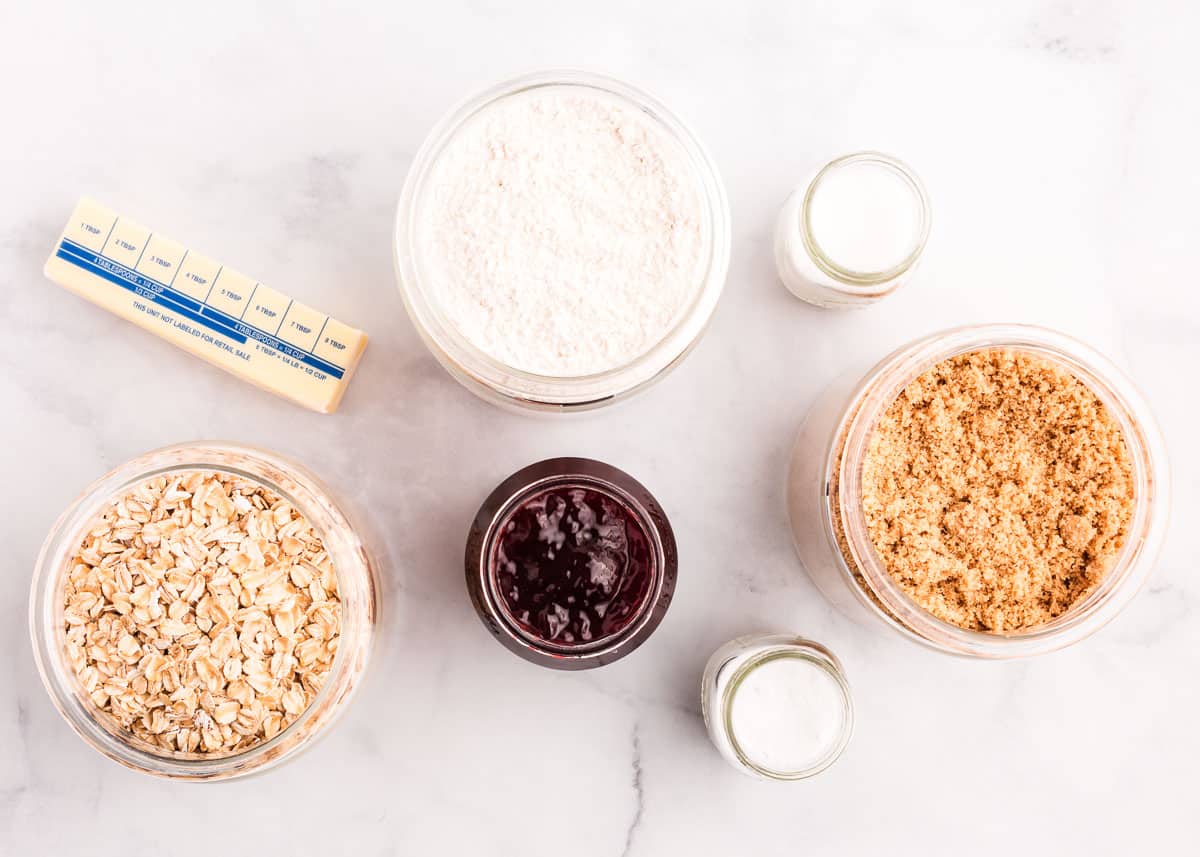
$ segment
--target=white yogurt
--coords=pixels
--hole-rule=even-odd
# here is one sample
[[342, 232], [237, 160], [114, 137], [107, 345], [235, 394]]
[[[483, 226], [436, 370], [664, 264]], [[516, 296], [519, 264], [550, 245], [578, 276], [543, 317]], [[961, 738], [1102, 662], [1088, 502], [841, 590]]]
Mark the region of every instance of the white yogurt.
[[804, 656], [792, 654], [782, 654], [751, 668], [733, 692], [730, 704], [730, 723], [733, 739], [746, 757], [758, 767], [781, 772], [796, 772], [809, 770], [826, 758], [836, 746], [845, 726], [845, 697], [841, 688], [827, 669]]
[[782, 281], [794, 295], [821, 306], [842, 307], [861, 305], [877, 300], [901, 286], [915, 268], [928, 235], [930, 222], [927, 198], [920, 183], [911, 170], [897, 160], [878, 153], [867, 152], [844, 156], [824, 166], [796, 189], [785, 204], [777, 224], [775, 240], [776, 262]]
[[837, 659], [820, 645], [786, 635], [766, 635], [735, 639], [718, 649], [705, 668], [702, 702], [705, 720], [714, 746], [734, 766], [746, 774], [769, 780], [795, 780], [815, 775], [836, 760], [850, 738], [853, 716], [849, 691]]

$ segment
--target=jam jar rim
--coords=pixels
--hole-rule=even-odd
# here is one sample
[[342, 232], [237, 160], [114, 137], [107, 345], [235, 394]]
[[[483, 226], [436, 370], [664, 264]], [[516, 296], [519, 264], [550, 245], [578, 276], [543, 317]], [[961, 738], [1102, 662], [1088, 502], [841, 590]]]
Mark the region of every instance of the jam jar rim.
[[[677, 543], [664, 511], [648, 489], [626, 472], [598, 460], [578, 457], [558, 457], [535, 462], [513, 473], [494, 489], [479, 508], [468, 535], [465, 560], [466, 583], [475, 608], [488, 630], [507, 648], [526, 660], [553, 668], [569, 670], [599, 667], [625, 656], [644, 643], [661, 622], [673, 597], [678, 564]], [[555, 485], [577, 485], [615, 496], [639, 520], [652, 555], [652, 580], [633, 619], [623, 629], [595, 643], [582, 646], [558, 646], [525, 631], [509, 619], [495, 590], [490, 564], [500, 527], [516, 506]]]
[[[636, 499], [614, 484], [568, 475], [540, 479], [509, 499], [494, 515], [482, 558], [486, 568], [480, 572], [487, 575], [486, 597], [493, 603], [500, 616], [513, 631], [536, 646], [558, 654], [580, 654], [602, 649], [626, 636], [639, 621], [655, 598], [661, 574], [662, 553], [654, 537], [643, 510], [639, 508]], [[496, 557], [500, 541], [501, 527], [509, 521], [524, 504], [553, 492], [557, 489], [567, 490], [579, 488], [598, 493], [620, 504], [635, 521], [647, 543], [650, 559], [650, 581], [645, 592], [638, 600], [633, 621], [608, 634], [580, 644], [561, 644], [543, 638], [523, 627], [513, 614], [512, 607], [498, 590], [497, 570], [493, 561]]]

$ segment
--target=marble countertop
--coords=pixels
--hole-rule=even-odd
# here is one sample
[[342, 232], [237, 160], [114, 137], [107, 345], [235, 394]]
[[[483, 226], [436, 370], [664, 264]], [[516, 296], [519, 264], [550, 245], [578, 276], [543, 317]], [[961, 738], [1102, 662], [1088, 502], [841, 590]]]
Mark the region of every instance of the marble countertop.
[[[411, 11], [402, 4], [192, 4], [182, 16], [161, 5], [27, 3], [5, 10], [5, 133], [0, 139], [1, 464], [8, 594], [0, 600], [0, 854], [505, 854], [539, 855], [1009, 853], [1179, 853], [1192, 845], [1200, 806], [1193, 775], [1200, 747], [1200, 583], [1185, 533], [1200, 513], [1196, 370], [1200, 363], [1200, 223], [1198, 6], [1186, 2], [838, 3], [438, 2]], [[938, 655], [834, 612], [807, 578], [790, 545], [781, 485], [787, 449], [806, 408], [833, 377], [937, 328], [989, 320], [1055, 325], [1110, 353], [1142, 386], [1158, 415], [1172, 453], [1175, 524], [1150, 585], [1115, 623], [1073, 649], [1028, 662], [971, 663]], [[27, 582], [42, 538], [61, 509], [92, 479], [143, 450], [201, 437], [262, 444], [309, 464], [357, 511], [383, 564], [385, 611], [371, 673], [353, 706], [327, 737], [292, 763], [258, 778], [218, 785], [174, 784], [130, 773], [88, 749], [55, 713], [35, 674], [26, 625]], [[687, 119], [710, 147], [726, 181], [734, 219], [732, 270], [709, 333], [686, 362], [645, 396], [587, 419], [552, 421], [509, 415], [474, 398], [437, 366], [407, 320], [394, 285], [389, 238], [395, 201], [413, 153], [432, 124], [453, 102], [511, 73], [556, 64], [604, 70], [651, 89]], [[608, 460], [643, 480], [670, 513], [683, 557], [676, 600], [659, 631], [637, 654], [596, 672], [560, 675], [522, 662], [494, 642], [475, 617], [462, 584], [465, 529], [481, 499], [506, 475], [537, 458], [572, 454]], [[45, 281], [40, 269], [66, 216], [83, 192], [371, 332], [372, 344], [337, 416], [310, 414], [205, 365]], [[774, 216], [792, 184], [818, 159], [869, 146], [899, 154], [925, 177], [935, 209], [934, 233], [919, 277], [901, 293], [866, 311], [833, 315], [796, 302], [775, 279], [768, 240]], [[842, 658], [856, 696], [857, 731], [843, 760], [811, 782], [762, 785], [729, 769], [706, 741], [696, 688], [705, 657], [726, 638], [757, 629], [792, 630], [825, 643]]]

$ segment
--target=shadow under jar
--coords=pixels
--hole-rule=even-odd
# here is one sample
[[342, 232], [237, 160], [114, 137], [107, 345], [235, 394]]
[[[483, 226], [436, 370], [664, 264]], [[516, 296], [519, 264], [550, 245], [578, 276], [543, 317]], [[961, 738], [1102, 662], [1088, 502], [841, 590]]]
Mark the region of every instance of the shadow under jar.
[[[1167, 526], [1169, 495], [1167, 452], [1149, 407], [1133, 384], [1105, 356], [1069, 336], [1044, 328], [1010, 323], [957, 328], [938, 333], [898, 349], [862, 376], [852, 372], [830, 386], [811, 407], [793, 448], [787, 486], [789, 514], [795, 547], [809, 575], [829, 599], [851, 617], [891, 628], [908, 638], [939, 651], [974, 658], [1013, 658], [1050, 652], [1078, 642], [1107, 624], [1129, 603], [1150, 574]], [[932, 367], [960, 355], [989, 350], [1009, 351], [1033, 357], [1076, 378], [1102, 403], [1120, 430], [1129, 455], [1134, 501], [1123, 541], [1105, 576], [1087, 593], [1050, 621], [1029, 628], [999, 632], [972, 630], [941, 620], [915, 602], [891, 575], [872, 542], [863, 503], [863, 472], [872, 437], [882, 416], [912, 382]]]
[[[497, 84], [457, 107], [434, 127], [415, 156], [399, 200], [393, 246], [399, 290], [411, 320], [429, 350], [454, 378], [484, 400], [518, 412], [577, 413], [609, 405], [645, 389], [677, 365], [703, 336], [723, 288], [730, 256], [730, 209], [716, 165], [691, 129], [653, 96], [619, 80], [582, 71], [558, 69], [533, 73]], [[670, 311], [623, 315], [620, 297], [647, 311], [670, 280], [675, 283]], [[626, 169], [619, 174], [605, 161], [588, 162], [593, 145], [602, 147]], [[623, 257], [629, 264], [630, 277], [604, 276], [605, 268]], [[580, 355], [596, 348], [609, 351], [602, 360], [579, 360]], [[686, 218], [668, 208], [690, 199]], [[529, 115], [513, 113], [525, 102], [536, 106]], [[689, 263], [669, 278], [686, 254]], [[635, 345], [617, 348], [628, 334]], [[455, 182], [464, 174], [472, 180], [461, 187]], [[469, 279], [477, 293], [460, 288]], [[558, 268], [567, 257], [575, 267]], [[537, 363], [522, 363], [519, 353]]]
[[[316, 477], [301, 466], [264, 450], [221, 442], [198, 442], [159, 449], [130, 460], [89, 486], [52, 527], [38, 558], [31, 587], [30, 626], [34, 654], [42, 681], [56, 708], [84, 741], [107, 757], [131, 769], [166, 778], [191, 781], [222, 780], [264, 771], [303, 751], [343, 712], [359, 685], [367, 667], [378, 610], [378, 587], [373, 564], [356, 531]], [[340, 615], [337, 651], [316, 695], [297, 717], [271, 738], [230, 753], [169, 751], [135, 735], [92, 701], [66, 655], [64, 598], [68, 575], [83, 541], [113, 502], [159, 476], [171, 478], [197, 472], [231, 478], [261, 487], [294, 508], [319, 536], [336, 575]]]
[[474, 606], [485, 626], [506, 648], [532, 663], [557, 669], [576, 670], [603, 666], [628, 654], [643, 643], [662, 621], [673, 595], [677, 573], [677, 548], [666, 514], [646, 488], [624, 472], [602, 462], [579, 458], [558, 458], [535, 463], [515, 473], [496, 488], [479, 509], [468, 536], [465, 559], [466, 583]]

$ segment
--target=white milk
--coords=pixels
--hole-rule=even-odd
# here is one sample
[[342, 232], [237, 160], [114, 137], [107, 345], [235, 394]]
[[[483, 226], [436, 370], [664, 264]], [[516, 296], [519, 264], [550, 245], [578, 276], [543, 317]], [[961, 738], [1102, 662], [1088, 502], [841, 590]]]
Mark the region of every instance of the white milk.
[[893, 170], [870, 162], [860, 162], [830, 171], [815, 188], [809, 211], [810, 228], [816, 244], [832, 262], [850, 271], [867, 274], [885, 272], [903, 263], [917, 243], [921, 221], [920, 199], [902, 177]]
[[789, 290], [802, 299], [827, 307], [858, 306], [877, 300], [897, 289], [914, 269], [927, 238], [930, 220], [927, 199], [918, 179], [905, 165], [887, 156], [869, 151], [839, 158], [814, 173], [794, 191], [783, 208], [776, 228], [775, 255], [780, 277]]
[[757, 766], [775, 771], [791, 772], [808, 770], [823, 760], [834, 750], [845, 728], [844, 693], [827, 670], [807, 659], [796, 657], [778, 657], [751, 669], [734, 692], [731, 704], [731, 733], [745, 756]]
[[703, 673], [701, 701], [705, 723], [714, 746], [729, 763], [743, 773], [765, 780], [784, 781], [802, 779], [815, 775], [834, 762], [846, 746], [853, 728], [853, 709], [849, 688], [840, 664], [830, 651], [811, 641], [788, 634], [764, 634], [737, 638], [719, 647], [710, 658]]

